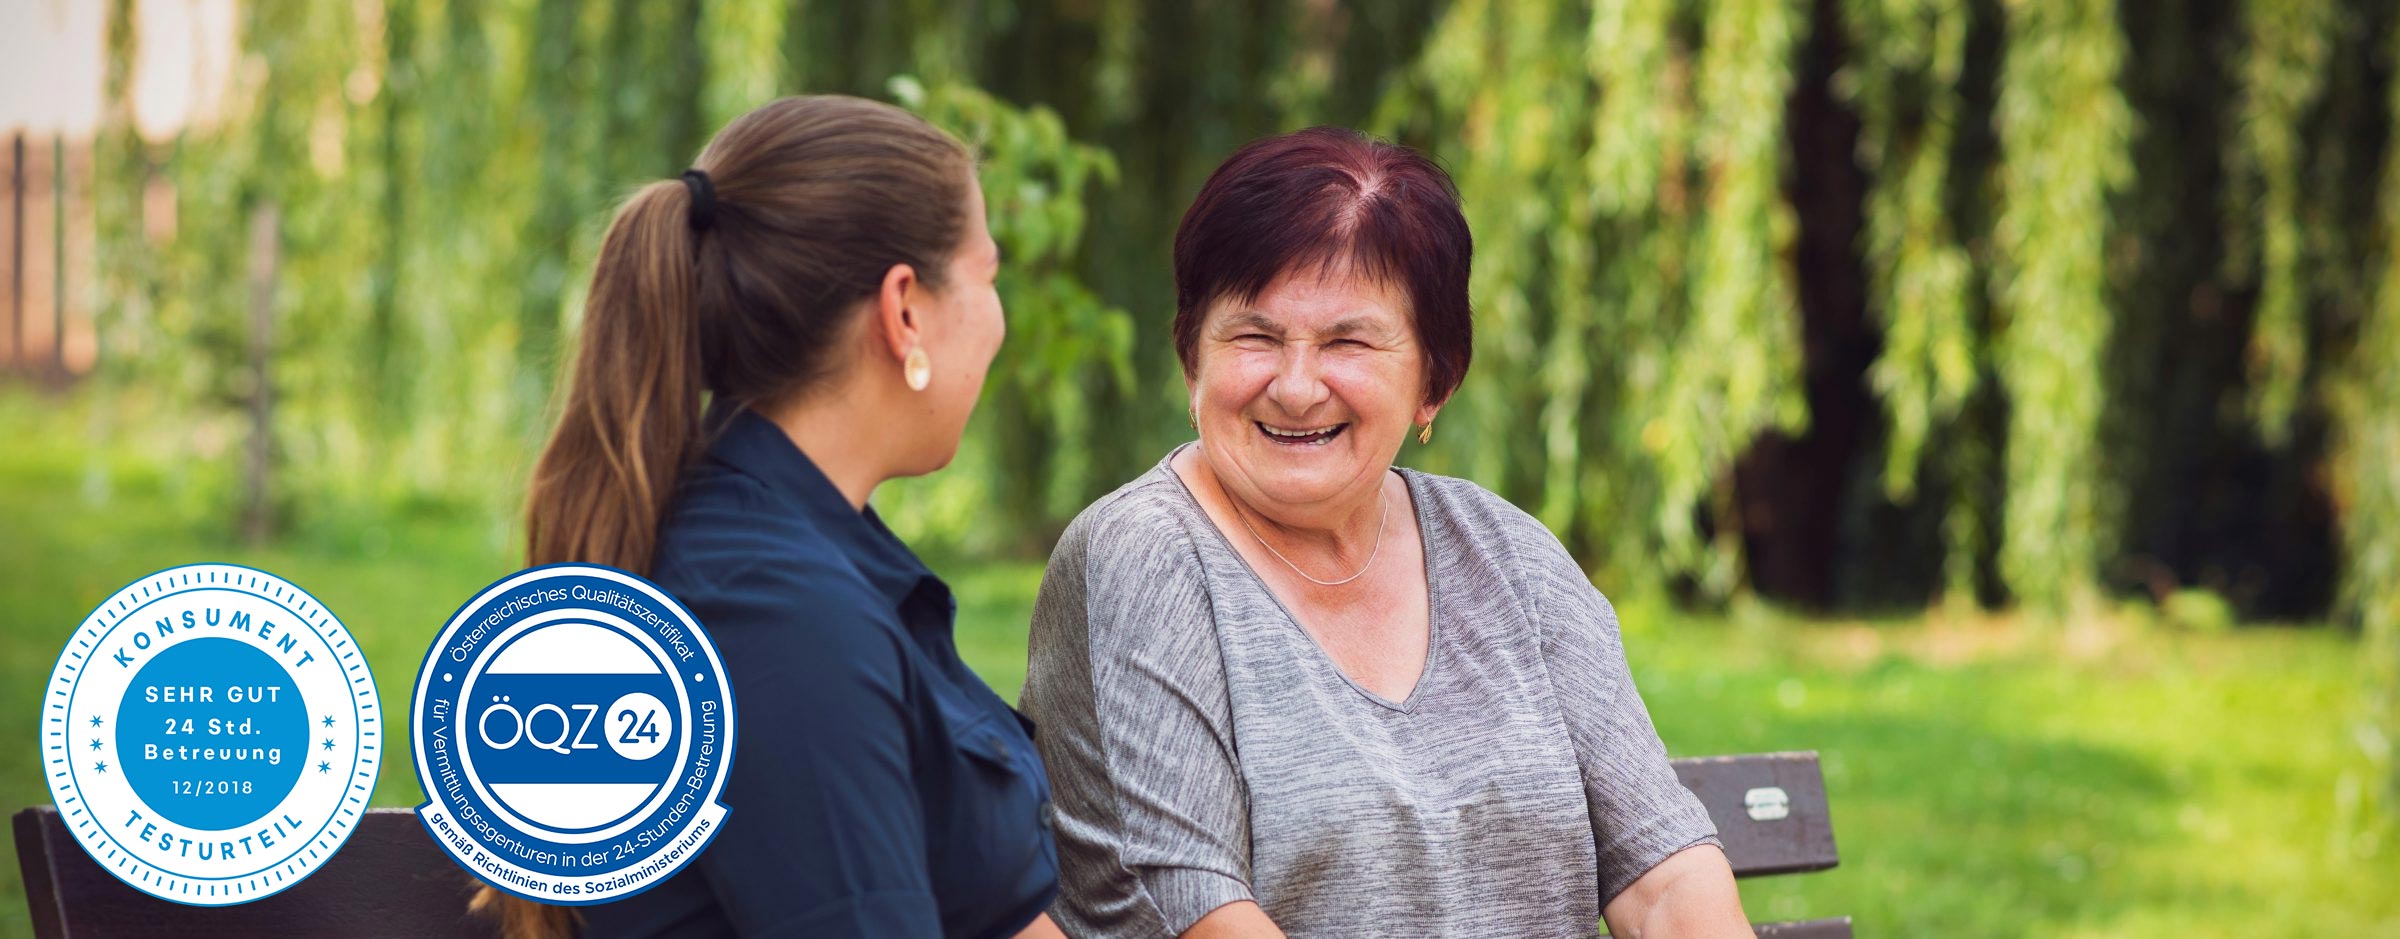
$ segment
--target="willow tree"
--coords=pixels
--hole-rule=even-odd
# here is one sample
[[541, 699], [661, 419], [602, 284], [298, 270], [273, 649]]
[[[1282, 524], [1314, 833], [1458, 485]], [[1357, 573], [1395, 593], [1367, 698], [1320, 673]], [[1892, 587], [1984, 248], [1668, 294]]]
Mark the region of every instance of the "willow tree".
[[2102, 348], [2109, 339], [2113, 319], [2105, 264], [2111, 197], [2128, 180], [2131, 115], [2117, 86], [2124, 51], [2113, 5], [2103, 0], [2014, 0], [2006, 6], [2006, 48], [1996, 120], [2003, 150], [1998, 181], [1998, 299], [2004, 322], [1993, 349], [1999, 375], [2010, 399], [2006, 460], [2007, 494], [2001, 564], [2007, 583], [2019, 597], [2045, 607], [2089, 599], [2108, 538], [2109, 498], [2098, 440], [2103, 403]]
[[[1956, 0], [1853, 0], [1843, 8], [1853, 49], [1851, 99], [1861, 118], [1858, 160], [1874, 179], [1865, 212], [1866, 233], [1861, 248], [1872, 285], [1868, 303], [1882, 329], [1883, 348], [1868, 377], [1889, 421], [1880, 473], [1883, 496], [1901, 504], [1916, 500], [1928, 462], [1957, 479], [1967, 470], [1959, 464], [1968, 448], [1957, 443], [1929, 459], [1928, 444], [1939, 436], [1956, 442], [1954, 428], [1972, 393], [1980, 386], [1986, 343], [1975, 316], [1974, 291], [1980, 274], [1962, 239], [1949, 198], [1959, 182], [1952, 159], [1966, 106], [1960, 91], [1971, 13]], [[1946, 581], [1953, 596], [1970, 596], [1980, 527], [1970, 498], [1954, 497], [1944, 511]]]
[[1788, 254], [1795, 229], [1782, 195], [1784, 99], [1791, 84], [1789, 56], [1806, 17], [1784, 0], [1723, 0], [1694, 4], [1634, 0], [1502, 4], [1461, 0], [1435, 26], [1412, 82], [1382, 110], [1385, 128], [1432, 144], [1454, 171], [1478, 246], [1471, 289], [1479, 317], [1478, 362], [1424, 463], [1457, 469], [1532, 507], [1611, 581], [1641, 590], [1683, 578], [1711, 597], [1725, 597], [1741, 585], [1740, 523], [1730, 491], [1732, 463], [1764, 432], [1801, 430], [1806, 414], [1798, 389], [1799, 348]]
[[131, 354], [120, 360], [108, 343], [134, 339], [145, 332], [160, 297], [159, 260], [153, 253], [143, 201], [156, 174], [150, 146], [136, 127], [133, 101], [134, 65], [141, 43], [134, 17], [134, 0], [112, 0], [107, 18], [102, 96], [103, 110], [95, 141], [94, 207], [96, 267], [104, 273], [95, 285], [99, 292], [97, 334], [105, 343], [97, 360], [103, 369], [135, 360]]
[[1069, 267], [1088, 226], [1087, 193], [1116, 183], [1118, 167], [1108, 152], [1069, 137], [1061, 118], [1047, 107], [1016, 108], [972, 86], [951, 82], [929, 85], [905, 75], [891, 82], [895, 99], [960, 137], [979, 155], [978, 169], [992, 235], [1006, 258], [997, 285], [1011, 328], [987, 381], [986, 402], [972, 432], [970, 470], [915, 490], [935, 495], [933, 508], [903, 508], [895, 523], [973, 548], [1031, 552], [1046, 551], [1057, 521], [1081, 509], [1085, 481], [1092, 478], [1094, 399], [1132, 389], [1132, 319], [1077, 279]]
[[2237, 116], [2229, 143], [2232, 191], [2228, 199], [2229, 281], [2257, 283], [2259, 292], [2249, 353], [2250, 405], [2265, 437], [2274, 444], [2287, 441], [2308, 359], [2306, 314], [2309, 300], [2304, 283], [2305, 248], [2300, 198], [2307, 185], [2303, 118], [2322, 92], [2338, 7], [2327, 0], [2249, 0], [2241, 11], [2249, 30]]
[[[2347, 554], [2342, 603], [2366, 632], [2377, 688], [2379, 746], [2372, 748], [2386, 768], [2386, 805], [2400, 815], [2400, 696], [2400, 145], [2386, 148], [2378, 198], [2379, 236], [2372, 304], [2366, 312], [2335, 397], [2342, 430], [2335, 453], [2337, 488], [2344, 520], [2343, 531]], [[2392, 82], [2386, 93], [2392, 127], [2400, 127], [2400, 82]], [[2400, 55], [2400, 32], [2391, 38], [2393, 52]]]

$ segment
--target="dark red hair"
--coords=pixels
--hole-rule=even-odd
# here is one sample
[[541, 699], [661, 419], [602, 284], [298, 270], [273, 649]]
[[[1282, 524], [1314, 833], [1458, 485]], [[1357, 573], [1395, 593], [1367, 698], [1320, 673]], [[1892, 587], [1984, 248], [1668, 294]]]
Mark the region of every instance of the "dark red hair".
[[1316, 127], [1251, 142], [1235, 152], [1208, 178], [1181, 221], [1172, 250], [1178, 304], [1172, 334], [1186, 372], [1194, 367], [1198, 335], [1208, 307], [1221, 298], [1250, 303], [1280, 276], [1311, 264], [1324, 273], [1344, 265], [1400, 288], [1426, 358], [1428, 403], [1445, 400], [1463, 380], [1472, 352], [1471, 311], [1467, 294], [1473, 244], [1452, 179], [1421, 153], [1344, 128]]

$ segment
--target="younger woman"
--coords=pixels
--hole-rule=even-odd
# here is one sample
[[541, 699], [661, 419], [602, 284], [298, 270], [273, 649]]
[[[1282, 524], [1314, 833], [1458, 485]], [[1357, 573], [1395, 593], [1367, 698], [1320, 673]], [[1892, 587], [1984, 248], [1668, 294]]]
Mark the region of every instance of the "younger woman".
[[[952, 594], [880, 521], [867, 500], [883, 480], [933, 472], [951, 461], [1005, 327], [993, 280], [999, 263], [970, 154], [954, 139], [902, 110], [865, 100], [820, 95], [777, 100], [730, 123], [680, 179], [650, 183], [618, 212], [597, 261], [564, 415], [535, 468], [528, 508], [529, 562], [597, 562], [644, 573], [684, 603], [708, 631], [728, 667], [742, 723], [724, 799], [731, 811], [721, 832], [690, 867], [646, 893], [581, 912], [586, 935], [1058, 936], [1043, 912], [1056, 892], [1045, 774], [1018, 715], [962, 664], [952, 640]], [[499, 910], [511, 935], [564, 935], [578, 927], [574, 914], [485, 891], [475, 905]]]

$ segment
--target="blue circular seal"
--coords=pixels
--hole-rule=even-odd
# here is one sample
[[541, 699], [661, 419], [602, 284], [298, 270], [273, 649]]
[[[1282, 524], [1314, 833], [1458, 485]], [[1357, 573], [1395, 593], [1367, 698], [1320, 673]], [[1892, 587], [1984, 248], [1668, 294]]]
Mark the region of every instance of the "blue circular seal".
[[699, 623], [679, 602], [640, 576], [600, 565], [560, 564], [528, 569], [489, 586], [457, 610], [434, 642], [416, 683], [411, 719], [417, 772], [429, 800], [417, 812], [437, 842], [480, 879], [515, 896], [547, 904], [582, 905], [621, 899], [653, 887], [688, 864], [721, 829], [727, 810], [718, 800], [733, 754], [735, 708], [722, 664]]
[[274, 574], [229, 564], [196, 564], [159, 571], [122, 588], [89, 614], [69, 640], [52, 673], [42, 715], [43, 760], [55, 803], [75, 839], [110, 873], [145, 893], [182, 903], [209, 906], [239, 904], [272, 895], [306, 878], [347, 840], [372, 795], [382, 749], [379, 701], [371, 672], [347, 629], [315, 598]]

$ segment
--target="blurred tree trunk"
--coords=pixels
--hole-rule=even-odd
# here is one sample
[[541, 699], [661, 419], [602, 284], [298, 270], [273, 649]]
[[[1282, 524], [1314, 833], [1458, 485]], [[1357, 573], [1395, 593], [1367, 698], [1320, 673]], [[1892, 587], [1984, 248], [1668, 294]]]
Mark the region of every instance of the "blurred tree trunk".
[[1804, 356], [1804, 385], [1811, 421], [1800, 437], [1771, 432], [1752, 445], [1735, 469], [1752, 587], [1765, 596], [1814, 607], [1833, 603], [1845, 511], [1854, 501], [1856, 475], [1871, 463], [1861, 460], [1876, 410], [1865, 376], [1880, 347], [1865, 315], [1865, 271], [1856, 250], [1862, 238], [1867, 176], [1856, 163], [1860, 123], [1856, 114], [1837, 100], [1832, 81], [1849, 56], [1840, 0], [1813, 0], [1807, 40], [1795, 57], [1795, 79], [1785, 123], [1793, 164], [1783, 189], [1799, 220], [1796, 267]]
[[274, 349], [274, 310], [280, 254], [281, 216], [278, 204], [269, 201], [254, 208], [249, 216], [248, 327], [249, 391], [247, 405], [250, 419], [241, 529], [246, 541], [256, 546], [272, 536], [275, 526], [270, 479], [274, 450], [274, 397], [271, 367]]

